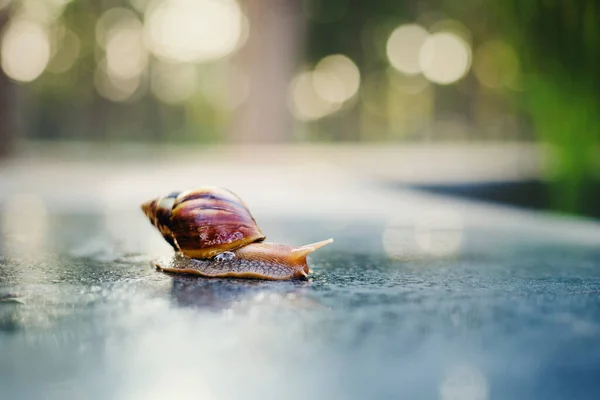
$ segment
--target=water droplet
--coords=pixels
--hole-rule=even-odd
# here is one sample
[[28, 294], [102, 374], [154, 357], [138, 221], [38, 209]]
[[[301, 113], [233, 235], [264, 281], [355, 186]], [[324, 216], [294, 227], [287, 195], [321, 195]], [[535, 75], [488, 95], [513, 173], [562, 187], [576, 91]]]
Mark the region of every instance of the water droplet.
[[218, 262], [229, 261], [233, 260], [236, 257], [234, 253], [229, 251], [227, 252], [221, 253], [215, 256], [214, 259], [214, 260]]

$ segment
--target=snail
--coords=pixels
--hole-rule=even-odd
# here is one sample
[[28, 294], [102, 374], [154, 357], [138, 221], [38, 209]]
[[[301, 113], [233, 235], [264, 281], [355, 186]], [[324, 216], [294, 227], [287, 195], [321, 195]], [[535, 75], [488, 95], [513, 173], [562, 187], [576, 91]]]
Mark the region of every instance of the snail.
[[157, 269], [168, 272], [194, 274], [209, 277], [255, 278], [273, 280], [282, 280], [307, 277], [309, 272], [306, 255], [334, 241], [330, 239], [299, 247], [265, 242], [265, 237], [245, 204], [237, 195], [226, 189], [215, 187], [205, 187], [196, 190], [172, 193], [143, 203], [141, 207], [144, 213], [177, 253], [168, 266], [156, 261], [152, 263]]

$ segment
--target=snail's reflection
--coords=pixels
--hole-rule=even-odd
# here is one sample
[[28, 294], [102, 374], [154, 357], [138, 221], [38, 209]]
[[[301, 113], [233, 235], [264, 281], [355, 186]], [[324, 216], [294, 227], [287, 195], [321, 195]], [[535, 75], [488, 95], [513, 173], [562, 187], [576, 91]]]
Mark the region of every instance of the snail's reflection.
[[17, 295], [10, 293], [0, 293], [0, 333], [14, 333], [18, 331], [22, 328], [20, 321], [19, 308], [22, 303], [21, 299]]
[[176, 305], [214, 311], [230, 310], [242, 313], [249, 312], [258, 308], [263, 309], [272, 308], [294, 310], [307, 309], [318, 307], [318, 303], [305, 295], [311, 281], [270, 281], [243, 279], [206, 278], [176, 274], [172, 274], [173, 278], [171, 290], [171, 295]]

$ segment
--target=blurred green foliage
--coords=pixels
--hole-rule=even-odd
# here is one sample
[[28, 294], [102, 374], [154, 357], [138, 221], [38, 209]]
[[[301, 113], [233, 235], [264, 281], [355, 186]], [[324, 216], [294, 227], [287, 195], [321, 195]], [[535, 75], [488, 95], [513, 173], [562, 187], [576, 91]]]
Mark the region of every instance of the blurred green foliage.
[[551, 147], [553, 156], [546, 166], [546, 175], [552, 186], [552, 199], [557, 210], [572, 212], [589, 211], [597, 207], [598, 161], [600, 150], [600, 4], [595, 0], [508, 0], [491, 4], [477, 0], [461, 1], [432, 1], [415, 3], [382, 0], [369, 2], [346, 0], [305, 0], [305, 6], [309, 11], [309, 35], [308, 56], [315, 60], [333, 51], [349, 54], [357, 60], [363, 71], [379, 68], [386, 62], [369, 43], [365, 43], [365, 29], [372, 27], [391, 30], [400, 23], [413, 20], [427, 20], [428, 12], [461, 21], [469, 27], [474, 37], [474, 46], [488, 39], [498, 37], [510, 43], [517, 52], [522, 70], [521, 81], [522, 91], [506, 93], [507, 99], [517, 105], [523, 114], [531, 119], [535, 139]]
[[524, 68], [524, 91], [520, 100], [527, 113], [531, 116], [536, 134], [540, 140], [551, 145], [555, 153], [556, 159], [552, 169], [547, 171], [553, 185], [555, 208], [567, 211], [586, 211], [598, 206], [594, 194], [598, 178], [596, 169], [600, 143], [600, 4], [595, 0], [562, 1], [558, 0], [509, 0], [497, 5], [497, 9], [511, 41], [517, 49]]
[[[426, 0], [417, 2], [404, 0], [304, 0], [293, 4], [304, 24], [305, 37], [297, 39], [305, 45], [297, 70], [312, 70], [324, 57], [341, 53], [360, 69], [360, 90], [351, 99], [332, 111], [298, 122], [300, 134], [287, 133], [288, 140], [372, 141], [538, 141], [551, 147], [555, 157], [547, 162], [546, 174], [553, 187], [555, 208], [566, 211], [585, 211], [598, 206], [594, 194], [599, 182], [600, 112], [600, 3], [596, 0], [506, 0], [498, 3], [481, 0]], [[232, 56], [192, 65], [200, 83], [193, 95], [180, 102], [168, 102], [152, 91], [152, 76], [162, 61], [149, 50], [148, 64], [134, 93], [123, 101], [109, 100], [99, 92], [96, 76], [105, 52], [97, 42], [97, 22], [105, 12], [116, 7], [125, 9], [145, 24], [147, 15], [131, 4], [147, 4], [142, 0], [64, 1], [61, 17], [49, 25], [52, 35], [64, 28], [75, 33], [80, 43], [78, 58], [69, 71], [57, 73], [47, 71], [32, 82], [16, 85], [19, 136], [28, 139], [59, 140], [198, 142], [225, 141], [237, 110], [221, 106], [211, 98], [211, 91], [228, 91], [228, 67], [245, 62]], [[406, 76], [392, 68], [386, 54], [386, 43], [392, 32], [402, 24], [418, 24], [431, 33], [448, 26], [470, 46], [472, 67], [465, 76], [450, 84], [442, 85], [418, 76]], [[15, 16], [22, 5], [33, 0], [13, 0], [10, 7], [0, 10], [0, 19]], [[239, 1], [243, 9], [261, 6], [258, 0]], [[7, 142], [10, 131], [6, 122], [0, 136]], [[277, 18], [279, 10], [263, 11], [270, 18]], [[6, 80], [0, 76], [6, 98]], [[280, 6], [291, 6], [282, 0]]]

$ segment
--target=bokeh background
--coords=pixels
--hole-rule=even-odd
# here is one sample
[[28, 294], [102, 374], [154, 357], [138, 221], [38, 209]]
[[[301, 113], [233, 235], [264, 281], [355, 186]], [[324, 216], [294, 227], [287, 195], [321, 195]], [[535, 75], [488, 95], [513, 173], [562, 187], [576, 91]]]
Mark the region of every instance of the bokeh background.
[[[523, 399], [600, 399], [600, 72], [600, 0], [0, 0], [0, 399], [282, 399], [334, 399], [397, 398], [456, 400]], [[150, 265], [155, 257], [171, 258], [174, 252], [139, 209], [142, 202], [175, 191], [207, 185], [225, 186], [243, 199], [269, 241], [297, 246], [334, 237], [335, 241], [311, 256], [309, 281], [276, 282], [198, 279], [157, 273]]]
[[[37, 156], [58, 148], [53, 157], [60, 158], [82, 154], [81, 148], [99, 148], [107, 154], [118, 154], [124, 147], [205, 149], [223, 145], [268, 152], [303, 148], [299, 158], [317, 153], [321, 159], [336, 159], [349, 168], [373, 174], [391, 184], [407, 184], [430, 190], [565, 212], [599, 216], [600, 142], [600, 4], [594, 0], [565, 1], [553, 0], [459, 1], [337, 0], [0, 0], [0, 152], [7, 161], [33, 150]], [[117, 165], [130, 155], [114, 156]]]

